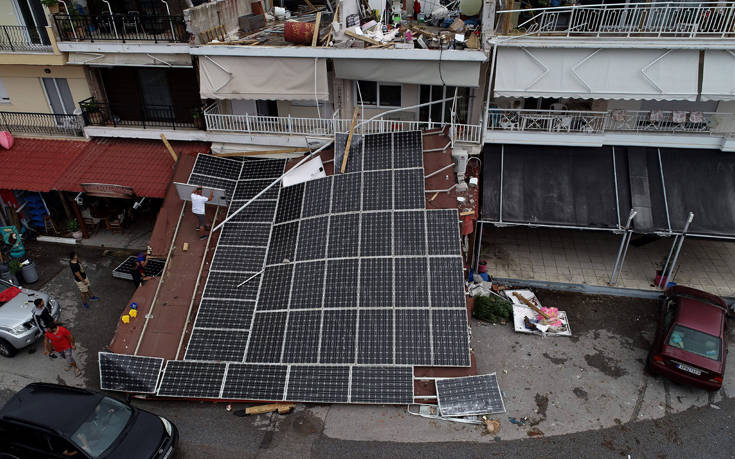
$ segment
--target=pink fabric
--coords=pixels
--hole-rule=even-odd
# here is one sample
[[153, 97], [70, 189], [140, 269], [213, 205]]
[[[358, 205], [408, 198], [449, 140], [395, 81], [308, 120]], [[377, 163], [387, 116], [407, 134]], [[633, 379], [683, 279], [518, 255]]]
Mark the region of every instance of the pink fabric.
[[11, 133], [7, 131], [0, 131], [0, 146], [1, 146], [7, 150], [11, 149], [13, 147], [14, 143], [14, 139]]

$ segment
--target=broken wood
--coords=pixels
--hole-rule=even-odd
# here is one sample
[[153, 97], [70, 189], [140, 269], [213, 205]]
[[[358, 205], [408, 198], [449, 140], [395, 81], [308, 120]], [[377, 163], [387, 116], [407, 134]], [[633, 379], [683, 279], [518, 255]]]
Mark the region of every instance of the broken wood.
[[316, 46], [319, 36], [319, 30], [321, 19], [321, 12], [318, 12], [316, 17], [314, 29], [311, 46], [314, 47]]
[[270, 404], [262, 405], [251, 407], [246, 408], [245, 413], [248, 414], [261, 414], [276, 411], [280, 414], [285, 414], [292, 410], [295, 405], [291, 404], [276, 403], [274, 404]]
[[310, 7], [312, 11], [316, 11], [318, 9], [308, 0], [304, 0], [306, 4]]
[[189, 243], [188, 242], [184, 242], [182, 247], [182, 251], [184, 251], [184, 252], [188, 251], [189, 247]]
[[346, 166], [352, 139], [359, 109], [359, 106], [356, 106], [354, 110], [351, 126], [349, 132], [344, 154], [340, 171], [341, 173], [345, 173]]
[[433, 196], [429, 199], [430, 202], [436, 199], [439, 193], [440, 192], [435, 192]]
[[551, 318], [549, 315], [541, 311], [541, 309], [526, 298], [517, 292], [513, 292], [513, 295], [533, 310], [539, 314], [547, 320]]
[[463, 216], [474, 215], [475, 211], [474, 210], [470, 210], [468, 211], [464, 211], [459, 214], [461, 216]]
[[179, 161], [178, 160], [178, 157], [174, 150], [168, 141], [163, 133], [162, 134], [161, 132], [160, 137], [168, 151], [172, 157], [175, 162]]
[[213, 156], [222, 157], [254, 156], [257, 155], [273, 154], [292, 153], [306, 153], [310, 151], [305, 148], [288, 148], [286, 149], [270, 150], [248, 151], [226, 153], [213, 154], [215, 155]]
[[379, 41], [375, 40], [363, 35], [360, 35], [356, 33], [349, 29], [344, 30], [344, 34], [350, 37], [375, 45], [383, 45], [383, 43]]

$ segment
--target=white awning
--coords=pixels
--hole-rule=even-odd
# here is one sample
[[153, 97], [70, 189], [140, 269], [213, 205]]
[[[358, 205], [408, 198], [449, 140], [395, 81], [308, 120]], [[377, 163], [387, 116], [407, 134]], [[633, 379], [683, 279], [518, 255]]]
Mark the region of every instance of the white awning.
[[256, 57], [204, 56], [199, 59], [200, 77], [200, 90], [202, 99], [254, 99], [277, 100], [328, 100], [329, 94], [327, 80], [326, 59], [296, 58], [284, 59], [268, 57]]
[[735, 100], [735, 51], [729, 50], [709, 50], [705, 52], [702, 84], [701, 99], [706, 101], [711, 100], [717, 101], [724, 100]]
[[444, 85], [463, 87], [479, 87], [481, 61], [453, 61], [425, 60], [411, 61], [363, 59], [334, 59], [335, 77], [342, 79], [430, 85]]
[[509, 97], [552, 97], [617, 99], [696, 100], [698, 85], [698, 50], [628, 49], [603, 49], [515, 48], [501, 47], [498, 51], [495, 81], [495, 95]]
[[78, 65], [101, 66], [129, 66], [144, 67], [189, 68], [193, 67], [192, 63], [191, 56], [187, 54], [158, 54], [160, 55], [145, 53], [106, 53], [84, 52], [69, 52], [68, 64]]

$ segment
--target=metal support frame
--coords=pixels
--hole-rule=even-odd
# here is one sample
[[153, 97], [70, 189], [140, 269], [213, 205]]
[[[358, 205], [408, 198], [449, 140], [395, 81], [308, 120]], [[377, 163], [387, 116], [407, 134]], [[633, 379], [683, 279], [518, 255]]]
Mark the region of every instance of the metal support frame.
[[615, 286], [619, 280], [632, 236], [633, 231], [632, 228], [632, 222], [637, 214], [637, 210], [631, 209], [624, 231], [620, 246], [618, 251], [616, 260], [613, 271], [610, 278], [609, 285]]
[[[676, 272], [676, 265], [683, 243], [694, 217], [694, 213], [690, 211], [688, 217], [681, 234], [676, 236], [668, 255], [667, 260], [662, 270], [660, 278], [657, 284], [657, 288], [664, 288], [669, 282], [673, 282]], [[672, 257], [672, 252], [673, 254], [673, 260]]]
[[476, 273], [478, 272], [479, 264], [481, 257], [482, 246], [483, 228], [484, 224], [482, 221], [478, 221], [475, 226], [479, 226], [479, 232], [477, 238], [478, 239], [477, 246], [477, 250], [475, 262], [474, 267], [474, 272]]

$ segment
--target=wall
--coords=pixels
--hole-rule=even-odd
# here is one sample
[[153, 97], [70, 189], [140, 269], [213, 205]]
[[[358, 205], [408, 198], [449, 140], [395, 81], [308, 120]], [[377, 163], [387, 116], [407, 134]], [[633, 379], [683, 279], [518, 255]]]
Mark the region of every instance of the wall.
[[17, 18], [13, 4], [13, 0], [4, 0], [0, 2], [0, 25], [20, 25], [20, 24]]
[[[10, 104], [0, 104], [0, 110], [5, 111], [51, 113], [41, 81], [41, 77], [56, 78], [66, 78], [70, 88], [75, 104], [91, 95], [84, 74], [83, 68], [78, 66], [51, 67], [16, 65], [1, 65], [0, 70], [0, 76], [10, 97]], [[45, 73], [44, 69], [49, 69], [51, 73]]]
[[187, 25], [187, 31], [195, 37], [195, 43], [202, 44], [198, 34], [222, 25], [229, 34], [235, 34], [239, 28], [238, 17], [252, 13], [250, 4], [250, 0], [217, 0], [210, 3], [206, 3], [199, 6], [184, 10], [184, 18]]

